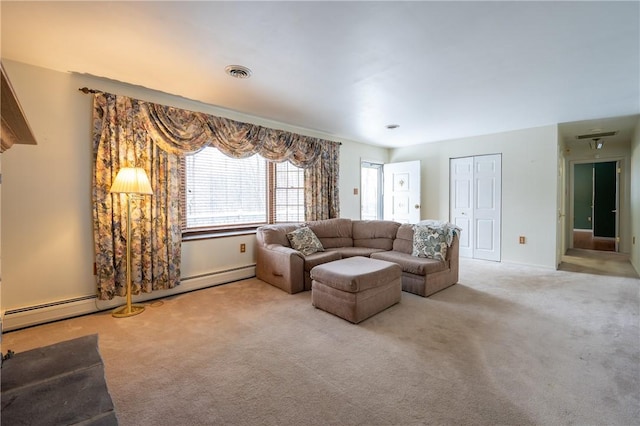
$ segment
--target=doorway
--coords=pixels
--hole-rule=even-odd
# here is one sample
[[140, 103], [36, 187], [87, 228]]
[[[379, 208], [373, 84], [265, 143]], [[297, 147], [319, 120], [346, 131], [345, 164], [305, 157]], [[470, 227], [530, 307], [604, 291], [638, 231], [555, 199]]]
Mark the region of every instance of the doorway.
[[619, 175], [620, 167], [617, 161], [580, 163], [574, 164], [573, 177], [573, 209], [572, 248], [619, 252], [618, 230], [619, 226]]
[[402, 223], [416, 223], [420, 221], [420, 195], [421, 180], [420, 171], [420, 161], [412, 161], [382, 164], [361, 160], [361, 210], [360, 215], [362, 220], [374, 220], [379, 219], [396, 221]]
[[383, 215], [383, 164], [366, 161], [361, 161], [361, 220], [377, 220], [382, 219]]

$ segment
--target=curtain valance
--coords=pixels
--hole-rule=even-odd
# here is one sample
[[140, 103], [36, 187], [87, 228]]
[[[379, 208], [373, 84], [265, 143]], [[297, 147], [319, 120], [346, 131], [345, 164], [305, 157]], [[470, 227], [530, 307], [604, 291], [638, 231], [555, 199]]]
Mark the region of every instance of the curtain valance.
[[[139, 120], [147, 131], [150, 137], [159, 148], [167, 152], [179, 155], [196, 152], [211, 144], [229, 157], [244, 158], [257, 154], [273, 162], [289, 161], [298, 167], [305, 168], [312, 166], [320, 159], [324, 144], [332, 144], [339, 145], [339, 143], [293, 133], [206, 114], [134, 99], [123, 100], [124, 96], [117, 96], [119, 101], [129, 104], [136, 113], [128, 119]], [[115, 95], [106, 94], [96, 97], [99, 103], [115, 102]]]

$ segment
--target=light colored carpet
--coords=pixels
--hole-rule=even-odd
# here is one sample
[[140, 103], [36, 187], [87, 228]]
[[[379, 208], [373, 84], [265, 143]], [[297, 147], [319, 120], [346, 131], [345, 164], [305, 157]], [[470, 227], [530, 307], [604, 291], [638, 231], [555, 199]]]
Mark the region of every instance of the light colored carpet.
[[500, 425], [633, 425], [640, 419], [640, 280], [461, 259], [460, 283], [426, 299], [403, 292], [401, 302], [356, 326], [311, 306], [309, 292], [290, 295], [256, 279], [252, 279], [182, 295], [151, 304], [142, 315], [118, 320], [102, 313], [4, 334], [3, 350], [21, 351], [97, 332], [108, 385], [121, 425]]

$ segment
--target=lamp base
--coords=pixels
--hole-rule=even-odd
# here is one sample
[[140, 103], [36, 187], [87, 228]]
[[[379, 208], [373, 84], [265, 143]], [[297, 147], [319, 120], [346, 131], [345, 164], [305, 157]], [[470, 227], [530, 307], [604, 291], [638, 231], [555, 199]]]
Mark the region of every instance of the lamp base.
[[112, 316], [118, 318], [133, 316], [142, 313], [145, 309], [145, 305], [134, 305], [136, 304], [130, 306], [126, 305], [115, 309], [112, 312]]

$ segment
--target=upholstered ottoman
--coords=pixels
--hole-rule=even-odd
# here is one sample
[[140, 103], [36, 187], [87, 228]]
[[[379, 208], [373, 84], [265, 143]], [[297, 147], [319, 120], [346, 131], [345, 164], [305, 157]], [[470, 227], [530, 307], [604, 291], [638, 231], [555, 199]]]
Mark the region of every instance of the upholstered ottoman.
[[400, 266], [394, 263], [360, 256], [355, 256], [315, 266], [310, 272], [312, 283], [312, 303], [315, 307], [333, 314], [353, 323], [358, 323], [399, 302], [401, 298], [402, 287], [401, 278], [402, 270]]

